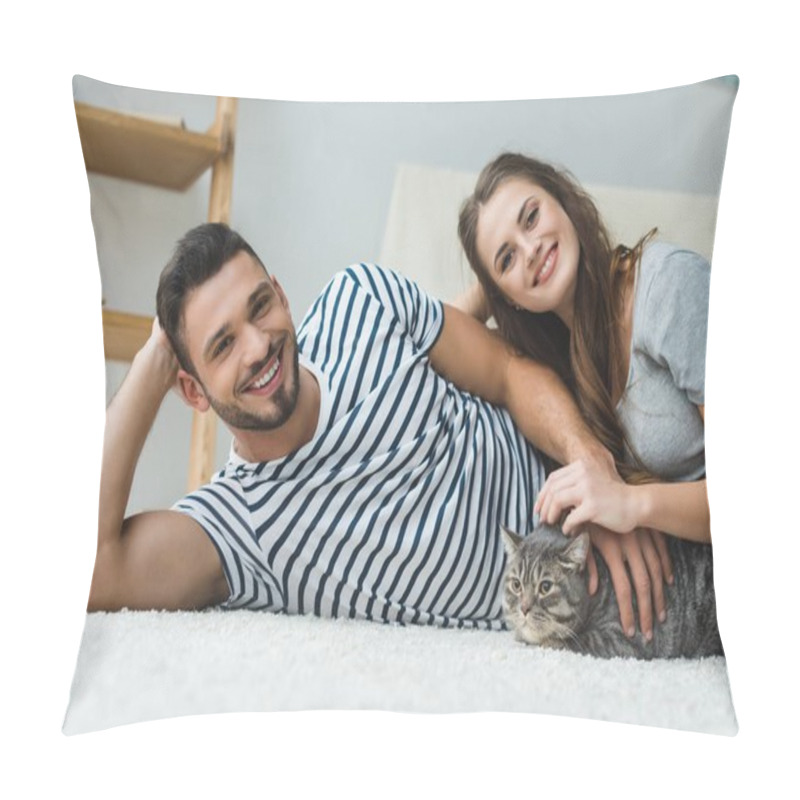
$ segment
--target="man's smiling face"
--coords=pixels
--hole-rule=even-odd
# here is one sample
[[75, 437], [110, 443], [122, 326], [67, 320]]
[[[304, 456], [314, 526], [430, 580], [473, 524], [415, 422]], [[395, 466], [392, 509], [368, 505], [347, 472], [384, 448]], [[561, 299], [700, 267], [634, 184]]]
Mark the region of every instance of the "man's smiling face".
[[244, 251], [239, 251], [219, 272], [188, 295], [183, 312], [183, 339], [196, 374], [182, 378], [183, 390], [191, 404], [203, 411], [210, 405], [222, 420], [233, 430], [269, 431], [281, 427], [289, 420], [297, 405], [299, 386], [299, 369], [296, 337], [286, 297], [278, 284], [253, 257]]

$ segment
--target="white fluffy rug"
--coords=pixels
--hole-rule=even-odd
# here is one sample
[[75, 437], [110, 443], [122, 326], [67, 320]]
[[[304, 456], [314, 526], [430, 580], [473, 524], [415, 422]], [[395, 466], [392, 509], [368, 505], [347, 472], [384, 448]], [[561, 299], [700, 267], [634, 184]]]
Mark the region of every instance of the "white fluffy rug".
[[132, 612], [89, 614], [87, 618], [64, 727], [66, 734], [82, 733], [135, 722], [189, 714], [248, 711], [362, 709], [425, 712], [514, 711], [564, 715], [731, 735], [737, 730], [724, 658], [649, 662], [605, 660], [521, 645], [509, 633], [394, 626], [354, 621], [215, 610], [200, 613]]

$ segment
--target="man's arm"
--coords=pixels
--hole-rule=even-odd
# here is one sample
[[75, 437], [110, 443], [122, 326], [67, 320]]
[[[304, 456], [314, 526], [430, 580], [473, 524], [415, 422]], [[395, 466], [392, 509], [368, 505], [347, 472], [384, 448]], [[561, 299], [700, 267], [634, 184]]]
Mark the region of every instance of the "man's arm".
[[583, 419], [571, 394], [553, 370], [541, 364], [515, 354], [496, 332], [491, 331], [471, 317], [446, 304], [442, 332], [430, 353], [431, 364], [441, 374], [460, 388], [508, 410], [521, 432], [535, 447], [565, 465], [579, 459], [588, 459], [615, 474], [614, 460], [591, 433]]
[[228, 595], [227, 585], [216, 550], [197, 522], [182, 513], [169, 511], [147, 512], [128, 519], [124, 517], [136, 466], [145, 440], [163, 400], [177, 377], [177, 361], [156, 321], [151, 337], [135, 357], [128, 375], [107, 411], [101, 474], [97, 554], [87, 610], [117, 610], [123, 607], [136, 608], [182, 609], [197, 608], [223, 601]]
[[[445, 305], [444, 324], [438, 340], [430, 352], [431, 363], [437, 371], [460, 388], [508, 410], [522, 433], [537, 448], [564, 464], [580, 461], [593, 467], [597, 474], [608, 476], [608, 480], [620, 482], [612, 456], [594, 437], [583, 419], [571, 394], [552, 370], [529, 359], [516, 355], [499, 335], [455, 308]], [[629, 576], [625, 563], [630, 565], [638, 604], [640, 628], [649, 639], [652, 635], [653, 611], [660, 620], [665, 614], [663, 579], [671, 577], [671, 565], [665, 546], [655, 533], [652, 538], [647, 532], [623, 542], [613, 534], [603, 535], [596, 529], [591, 540], [601, 550], [611, 573], [618, 601], [623, 628], [631, 635], [634, 619]], [[590, 591], [597, 591], [596, 565], [590, 559]]]

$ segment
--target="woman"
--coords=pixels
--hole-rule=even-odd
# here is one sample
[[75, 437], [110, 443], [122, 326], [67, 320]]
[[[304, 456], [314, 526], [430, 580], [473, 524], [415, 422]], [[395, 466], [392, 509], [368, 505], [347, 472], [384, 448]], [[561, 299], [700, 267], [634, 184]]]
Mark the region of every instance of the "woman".
[[629, 482], [615, 482], [578, 463], [551, 473], [535, 506], [542, 519], [554, 523], [569, 509], [562, 526], [567, 535], [589, 521], [623, 535], [645, 527], [698, 541], [710, 541], [704, 458], [704, 382], [709, 266], [699, 255], [651, 240], [655, 230], [643, 237], [634, 248], [613, 247], [593, 201], [569, 175], [541, 162], [507, 152], [483, 169], [472, 197], [465, 202], [459, 219], [459, 237], [480, 283], [456, 304], [484, 321], [493, 315], [503, 336], [520, 351], [553, 367], [572, 389], [592, 430], [615, 458], [619, 471]]

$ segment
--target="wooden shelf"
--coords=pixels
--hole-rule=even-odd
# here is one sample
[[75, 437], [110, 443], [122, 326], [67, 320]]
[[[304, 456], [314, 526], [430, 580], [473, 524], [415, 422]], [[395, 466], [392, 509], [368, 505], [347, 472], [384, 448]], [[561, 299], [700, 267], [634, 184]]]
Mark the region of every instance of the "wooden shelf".
[[148, 339], [152, 330], [153, 318], [145, 316], [103, 309], [104, 351], [106, 360], [130, 362]]
[[140, 182], [165, 188], [184, 191], [226, 151], [223, 137], [207, 133], [190, 132], [181, 127], [95, 107], [76, 101], [75, 106], [79, 132], [87, 171]]
[[[77, 122], [87, 171], [175, 190], [186, 190], [207, 168], [212, 167], [208, 221], [229, 223], [233, 173], [234, 137], [237, 105], [235, 98], [219, 97], [213, 126], [204, 134], [187, 131], [179, 124], [171, 124], [75, 102]], [[151, 317], [103, 309], [104, 348], [106, 360], [130, 362], [150, 336], [153, 322]], [[200, 414], [195, 410], [189, 459], [188, 492], [209, 481], [213, 471], [216, 434], [216, 416], [212, 413]]]

